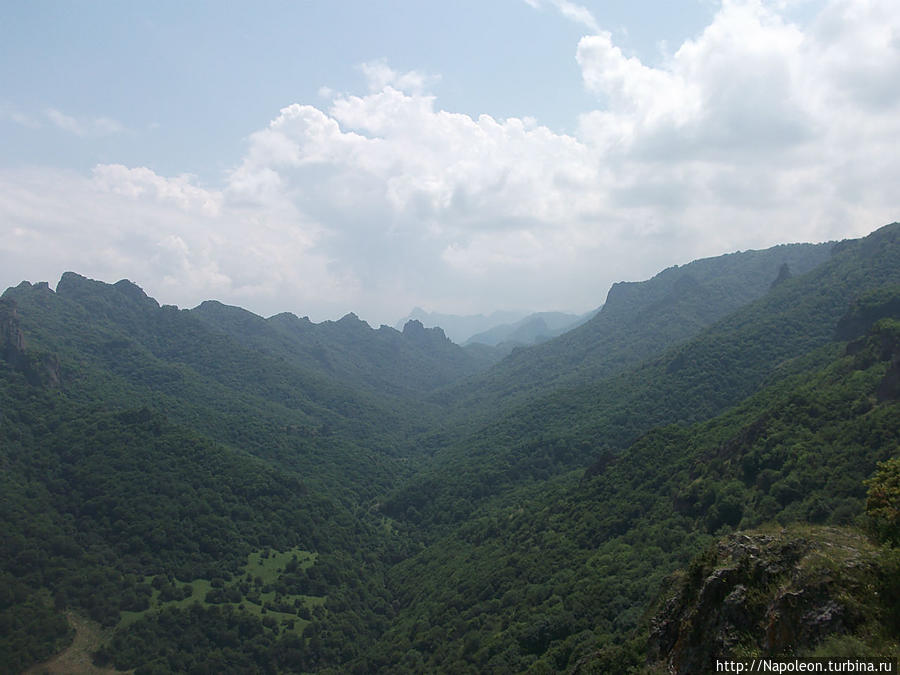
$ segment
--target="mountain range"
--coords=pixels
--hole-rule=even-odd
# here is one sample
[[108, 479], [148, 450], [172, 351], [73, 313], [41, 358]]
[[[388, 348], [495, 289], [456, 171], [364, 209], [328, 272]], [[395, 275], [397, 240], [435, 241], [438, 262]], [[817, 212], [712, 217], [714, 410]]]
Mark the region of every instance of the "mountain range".
[[458, 344], [464, 344], [471, 336], [491, 329], [497, 326], [519, 322], [527, 316], [528, 312], [512, 311], [495, 311], [488, 315], [481, 314], [473, 315], [459, 315], [425, 311], [419, 307], [415, 307], [408, 315], [397, 322], [394, 327], [400, 331], [409, 320], [419, 321], [426, 327], [440, 327], [452, 341]]
[[[722, 657], [886, 655], [900, 653], [900, 519], [900, 224], [894, 222], [861, 239], [738, 252], [667, 269], [647, 281], [614, 284], [598, 311], [574, 327], [567, 316], [492, 317], [494, 329], [475, 346], [476, 321], [434, 328], [426, 315], [376, 330], [353, 315], [317, 324], [287, 313], [267, 318], [210, 300], [190, 310], [159, 304], [129, 280], [106, 284], [69, 272], [56, 285], [23, 282], [0, 297], [0, 578], [0, 662], [7, 673], [92, 661], [106, 672], [339, 672], [384, 673], [705, 672]], [[495, 350], [512, 341], [522, 342], [502, 357]]]

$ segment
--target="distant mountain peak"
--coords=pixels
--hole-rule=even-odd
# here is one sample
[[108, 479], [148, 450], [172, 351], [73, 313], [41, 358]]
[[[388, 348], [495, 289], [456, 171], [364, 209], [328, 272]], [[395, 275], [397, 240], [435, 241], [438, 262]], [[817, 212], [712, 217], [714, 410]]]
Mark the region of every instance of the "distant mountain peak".
[[426, 328], [439, 326], [450, 340], [461, 345], [474, 335], [499, 325], [521, 320], [528, 313], [522, 312], [496, 311], [487, 316], [483, 314], [471, 315], [457, 315], [428, 312], [419, 307], [415, 307], [407, 316], [397, 322], [394, 327], [400, 332], [409, 320], [417, 320]]
[[61, 276], [59, 283], [64, 284], [75, 282], [86, 282], [90, 280], [88, 278], [80, 274], [70, 271], [65, 271]]
[[557, 336], [589, 320], [596, 313], [593, 311], [580, 316], [561, 312], [543, 312], [531, 314], [515, 322], [497, 325], [486, 331], [481, 332], [470, 337], [464, 344], [469, 345], [478, 343], [497, 347], [503, 345], [505, 349], [511, 350], [514, 346], [523, 346], [536, 344]]
[[137, 305], [157, 309], [159, 305], [156, 300], [149, 296], [137, 285], [127, 279], [123, 279], [113, 284], [109, 284], [88, 278], [74, 272], [68, 271], [61, 276], [56, 288], [56, 294], [78, 298], [101, 297], [111, 297], [124, 298]]
[[121, 293], [134, 300], [141, 302], [151, 301], [153, 305], [158, 306], [157, 302], [146, 294], [143, 289], [133, 282], [127, 279], [121, 279], [112, 286]]
[[348, 312], [335, 323], [342, 326], [354, 326], [354, 325], [362, 327], [370, 328], [367, 322], [362, 320], [353, 312]]
[[415, 319], [411, 319], [403, 326], [402, 333], [409, 336], [417, 334], [424, 334], [425, 328], [421, 321]]
[[409, 340], [417, 344], [429, 347], [439, 345], [450, 344], [451, 342], [441, 327], [426, 328], [419, 320], [411, 319], [403, 326], [402, 335]]

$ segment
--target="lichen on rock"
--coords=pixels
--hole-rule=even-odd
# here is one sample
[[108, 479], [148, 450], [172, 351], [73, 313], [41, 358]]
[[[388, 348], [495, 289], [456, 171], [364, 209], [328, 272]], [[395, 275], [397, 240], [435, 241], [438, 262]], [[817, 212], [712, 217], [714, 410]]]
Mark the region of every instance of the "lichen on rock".
[[673, 578], [673, 591], [664, 598], [650, 624], [649, 661], [672, 673], [714, 672], [716, 660], [727, 657], [782, 656], [809, 654], [828, 637], [853, 634], [884, 609], [878, 591], [881, 575], [879, 550], [862, 534], [850, 529], [795, 526], [788, 529], [731, 534], [696, 559], [688, 571]]

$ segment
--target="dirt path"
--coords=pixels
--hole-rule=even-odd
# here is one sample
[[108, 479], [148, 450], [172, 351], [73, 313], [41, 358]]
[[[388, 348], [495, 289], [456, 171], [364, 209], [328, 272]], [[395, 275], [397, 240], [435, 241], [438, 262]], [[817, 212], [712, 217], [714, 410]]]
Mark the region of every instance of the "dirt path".
[[72, 613], [67, 613], [67, 619], [70, 625], [76, 632], [73, 642], [69, 647], [42, 663], [34, 666], [25, 671], [22, 675], [112, 675], [127, 672], [108, 668], [100, 668], [93, 665], [91, 659], [91, 654], [98, 649], [107, 635], [106, 631], [98, 624]]

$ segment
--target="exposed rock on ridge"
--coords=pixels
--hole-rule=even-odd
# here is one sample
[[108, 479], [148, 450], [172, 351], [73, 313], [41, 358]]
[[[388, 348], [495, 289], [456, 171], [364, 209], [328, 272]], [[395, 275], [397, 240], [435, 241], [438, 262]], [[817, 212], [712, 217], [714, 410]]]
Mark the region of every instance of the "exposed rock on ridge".
[[52, 387], [58, 387], [60, 383], [60, 365], [58, 357], [54, 354], [38, 353], [31, 353], [26, 350], [26, 341], [20, 324], [15, 301], [9, 298], [0, 298], [0, 358], [12, 368], [22, 373], [31, 384], [42, 384]]
[[688, 572], [680, 578], [650, 624], [649, 659], [672, 673], [715, 672], [715, 660], [727, 657], [805, 655], [831, 636], [851, 634], [869, 618], [882, 612], [878, 595], [879, 562], [877, 549], [861, 534], [837, 528], [798, 528], [767, 533], [738, 533], [727, 537], [693, 562]]

